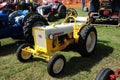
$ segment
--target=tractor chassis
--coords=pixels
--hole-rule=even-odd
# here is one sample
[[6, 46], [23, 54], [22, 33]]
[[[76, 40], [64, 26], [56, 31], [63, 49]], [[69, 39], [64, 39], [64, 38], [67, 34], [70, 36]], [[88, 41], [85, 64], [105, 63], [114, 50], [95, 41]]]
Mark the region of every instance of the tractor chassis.
[[33, 49], [28, 46], [29, 47], [25, 47], [25, 48], [21, 50], [27, 52], [26, 54], [25, 52], [25, 55], [29, 53], [33, 55], [33, 57], [40, 58], [45, 59], [43, 60], [49, 61], [52, 57], [53, 56], [44, 52], [38, 51], [37, 51]]

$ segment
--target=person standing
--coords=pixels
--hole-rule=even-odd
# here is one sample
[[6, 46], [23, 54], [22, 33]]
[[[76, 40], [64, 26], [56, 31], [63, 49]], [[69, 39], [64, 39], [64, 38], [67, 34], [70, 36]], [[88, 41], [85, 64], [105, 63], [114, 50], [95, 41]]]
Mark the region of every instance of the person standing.
[[83, 12], [84, 10], [85, 4], [85, 0], [81, 0], [82, 10]]
[[120, 0], [112, 0], [112, 8], [113, 12], [119, 12], [120, 10]]
[[90, 0], [90, 12], [98, 12], [100, 4], [100, 1], [98, 0]]

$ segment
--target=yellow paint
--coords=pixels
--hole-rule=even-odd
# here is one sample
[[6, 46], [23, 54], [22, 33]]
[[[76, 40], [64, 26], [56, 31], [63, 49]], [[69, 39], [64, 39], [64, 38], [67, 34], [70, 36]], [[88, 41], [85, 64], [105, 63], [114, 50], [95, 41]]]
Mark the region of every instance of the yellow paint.
[[[63, 24], [69, 24], [67, 23], [66, 22], [68, 18], [72, 18], [74, 20], [74, 24], [73, 31], [72, 33], [68, 33], [67, 35], [68, 37], [64, 39], [63, 40], [64, 44], [60, 44], [58, 38], [58, 36], [54, 36], [54, 39], [52, 40], [48, 37], [46, 38], [45, 36], [45, 41], [46, 47], [44, 48], [40, 46], [39, 47], [36, 43], [37, 39], [36, 41], [36, 36], [34, 36], [35, 49], [30, 49], [32, 48], [28, 47], [24, 49], [21, 49], [27, 52], [23, 52], [25, 53], [28, 52], [26, 53], [31, 53], [34, 57], [38, 57], [47, 60], [45, 61], [49, 61], [52, 57], [52, 55], [46, 53], [51, 52], [59, 51], [65, 49], [68, 45], [76, 42], [77, 44], [79, 37], [79, 36], [78, 32], [82, 30], [83, 27], [87, 25], [87, 23], [82, 24], [81, 26], [77, 26], [76, 23], [75, 17], [71, 16], [70, 16], [68, 17], [64, 20]], [[45, 33], [45, 30], [44, 29], [39, 27], [40, 28], [35, 28], [34, 26], [33, 31], [33, 35], [37, 35], [35, 34], [35, 30], [43, 30]], [[56, 24], [53, 24], [53, 28], [55, 25]]]

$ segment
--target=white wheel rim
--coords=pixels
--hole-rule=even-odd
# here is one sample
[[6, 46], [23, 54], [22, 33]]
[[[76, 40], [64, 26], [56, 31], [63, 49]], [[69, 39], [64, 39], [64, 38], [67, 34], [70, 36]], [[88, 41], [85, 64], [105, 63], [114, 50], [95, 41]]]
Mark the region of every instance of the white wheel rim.
[[25, 60], [29, 59], [32, 55], [30, 53], [23, 51], [21, 53], [21, 57]]
[[94, 32], [90, 32], [87, 38], [86, 43], [86, 48], [88, 53], [92, 52], [95, 46], [96, 40], [96, 36]]
[[64, 66], [64, 60], [60, 58], [61, 59], [57, 59], [53, 66], [53, 71], [56, 75], [57, 74], [62, 71], [62, 70]]

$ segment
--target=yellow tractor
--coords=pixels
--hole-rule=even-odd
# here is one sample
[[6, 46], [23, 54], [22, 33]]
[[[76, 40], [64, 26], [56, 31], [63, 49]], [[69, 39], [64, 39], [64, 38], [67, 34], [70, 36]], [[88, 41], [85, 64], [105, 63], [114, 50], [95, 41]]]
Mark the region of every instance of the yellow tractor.
[[[34, 14], [30, 19], [26, 21], [25, 26], [33, 27], [32, 28], [32, 33], [31, 33], [34, 38], [34, 46], [28, 43], [25, 43], [19, 46], [16, 53], [17, 55], [17, 59], [21, 62], [26, 62], [33, 58], [33, 57], [40, 58], [44, 59], [44, 60], [48, 61], [48, 64], [47, 69], [50, 76], [54, 77], [61, 73], [63, 70], [65, 66], [66, 61], [65, 57], [61, 54], [52, 54], [54, 55], [49, 54], [50, 52], [55, 53], [53, 52], [59, 51], [64, 49], [71, 44], [77, 44], [77, 48], [79, 49], [79, 53], [84, 57], [90, 56], [94, 51], [96, 46], [97, 38], [97, 32], [94, 26], [89, 25], [87, 22], [80, 24], [78, 20], [74, 17], [73, 16], [69, 16], [62, 22], [64, 23], [59, 24], [55, 25], [57, 24], [48, 25], [48, 26], [41, 25], [42, 21], [35, 17], [34, 16], [33, 18]], [[25, 32], [30, 32], [28, 31], [27, 31]], [[30, 22], [30, 26], [29, 24]]]

